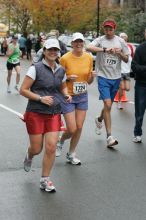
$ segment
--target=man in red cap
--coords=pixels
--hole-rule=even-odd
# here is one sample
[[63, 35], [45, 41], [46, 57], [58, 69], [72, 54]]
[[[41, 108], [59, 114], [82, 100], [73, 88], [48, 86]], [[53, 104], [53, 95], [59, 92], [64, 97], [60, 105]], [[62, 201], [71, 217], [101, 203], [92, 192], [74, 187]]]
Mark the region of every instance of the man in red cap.
[[103, 27], [104, 27], [108, 26], [114, 28], [112, 29], [116, 29], [116, 22], [115, 21], [111, 19], [111, 20], [108, 19], [103, 22]]
[[103, 27], [104, 35], [97, 38], [87, 47], [87, 50], [97, 53], [96, 60], [96, 70], [97, 74], [98, 88], [100, 95], [100, 99], [104, 100], [103, 101], [104, 106], [101, 112], [99, 117], [96, 117], [95, 121], [96, 125], [96, 132], [97, 134], [101, 134], [102, 122], [104, 120], [107, 136], [107, 147], [113, 147], [113, 146], [118, 144], [118, 140], [114, 138], [111, 133], [111, 109], [114, 98], [119, 88], [119, 86], [121, 78], [121, 61], [128, 62], [129, 51], [127, 46], [124, 40], [119, 37], [120, 36], [115, 35], [116, 23], [113, 19], [106, 19], [103, 23]]

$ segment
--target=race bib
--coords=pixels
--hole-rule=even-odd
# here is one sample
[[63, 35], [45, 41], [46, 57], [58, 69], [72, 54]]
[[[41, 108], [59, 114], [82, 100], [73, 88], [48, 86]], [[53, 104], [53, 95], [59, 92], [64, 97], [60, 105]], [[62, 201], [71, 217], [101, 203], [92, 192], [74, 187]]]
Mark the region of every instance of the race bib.
[[87, 90], [87, 83], [83, 82], [73, 82], [73, 94], [76, 94], [74, 95], [85, 93]]
[[109, 56], [105, 57], [105, 66], [109, 67], [116, 68], [116, 67], [118, 60], [115, 56]]
[[13, 65], [14, 64], [19, 63], [19, 60], [17, 58], [16, 60], [12, 60]]

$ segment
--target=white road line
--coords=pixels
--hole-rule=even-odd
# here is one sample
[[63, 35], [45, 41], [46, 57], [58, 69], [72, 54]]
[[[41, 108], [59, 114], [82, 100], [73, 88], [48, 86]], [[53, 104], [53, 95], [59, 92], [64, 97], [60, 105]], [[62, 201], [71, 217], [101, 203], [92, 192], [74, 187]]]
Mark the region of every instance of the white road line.
[[23, 114], [20, 113], [2, 104], [0, 104], [0, 107], [16, 115], [21, 119], [24, 120], [24, 118]]

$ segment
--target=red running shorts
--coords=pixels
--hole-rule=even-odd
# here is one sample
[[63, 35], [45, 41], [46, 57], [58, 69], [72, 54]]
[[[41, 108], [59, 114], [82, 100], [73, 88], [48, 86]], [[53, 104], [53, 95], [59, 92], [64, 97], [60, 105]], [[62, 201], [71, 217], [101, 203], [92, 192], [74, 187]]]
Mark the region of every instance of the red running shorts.
[[45, 114], [33, 112], [26, 112], [24, 115], [24, 121], [26, 122], [26, 126], [28, 134], [34, 135], [35, 134], [44, 134], [48, 132], [55, 132], [60, 131], [61, 123], [61, 115], [59, 114], [49, 115], [51, 114]]

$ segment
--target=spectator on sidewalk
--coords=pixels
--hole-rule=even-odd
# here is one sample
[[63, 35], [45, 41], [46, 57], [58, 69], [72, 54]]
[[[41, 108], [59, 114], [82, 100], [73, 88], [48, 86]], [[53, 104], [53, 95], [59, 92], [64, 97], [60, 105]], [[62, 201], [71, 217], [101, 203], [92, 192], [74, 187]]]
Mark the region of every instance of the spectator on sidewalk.
[[57, 38], [59, 38], [59, 31], [57, 30], [53, 30], [49, 32], [48, 37], [49, 38], [54, 38], [58, 39], [61, 50], [60, 52], [62, 57], [66, 52], [67, 54], [67, 49], [65, 44]]
[[139, 45], [135, 52], [134, 58], [133, 58], [131, 66], [135, 76], [135, 119], [134, 134], [133, 141], [136, 143], [141, 143], [142, 141], [142, 134], [143, 134], [142, 130], [143, 120], [146, 108], [146, 34], [145, 36], [145, 42]]
[[2, 49], [2, 54], [6, 55], [7, 50], [8, 46], [7, 38], [5, 36], [4, 38], [1, 45]]
[[19, 39], [18, 41], [21, 52], [21, 57], [23, 60], [23, 58], [26, 54], [26, 38], [22, 35]]
[[30, 60], [31, 60], [32, 56], [31, 57], [32, 43], [32, 39], [31, 41], [30, 37], [27, 37], [26, 43], [26, 47], [27, 59]]
[[[54, 30], [50, 32], [49, 33], [47, 39], [55, 39], [53, 38], [57, 39], [59, 43], [60, 47], [61, 51], [60, 49], [60, 54], [59, 54], [57, 59], [56, 62], [59, 63], [59, 59], [58, 58], [65, 54], [67, 51], [67, 49], [65, 45], [62, 41], [59, 40], [58, 39], [59, 35], [59, 31], [55, 30]], [[33, 63], [37, 63], [38, 61], [42, 60], [43, 49], [41, 47], [36, 53], [36, 54], [33, 58]]]
[[[41, 37], [38, 37], [35, 44], [35, 49], [36, 55], [37, 53], [41, 48]], [[42, 50], [43, 52], [43, 49]]]

